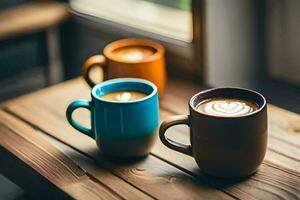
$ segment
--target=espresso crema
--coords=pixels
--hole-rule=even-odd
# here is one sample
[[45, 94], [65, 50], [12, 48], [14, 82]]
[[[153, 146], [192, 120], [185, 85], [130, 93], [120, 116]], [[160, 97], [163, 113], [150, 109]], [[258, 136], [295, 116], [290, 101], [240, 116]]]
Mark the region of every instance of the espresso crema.
[[113, 92], [102, 95], [101, 98], [113, 101], [126, 102], [137, 100], [143, 98], [147, 96], [147, 94], [141, 92], [133, 91], [116, 91], [118, 92]]
[[222, 97], [220, 98], [214, 98], [205, 100], [199, 103], [196, 107], [197, 111], [203, 113], [216, 116], [232, 117], [237, 116], [242, 116], [250, 113], [253, 112], [258, 109], [258, 105], [251, 101], [243, 99], [228, 98], [224, 98]]

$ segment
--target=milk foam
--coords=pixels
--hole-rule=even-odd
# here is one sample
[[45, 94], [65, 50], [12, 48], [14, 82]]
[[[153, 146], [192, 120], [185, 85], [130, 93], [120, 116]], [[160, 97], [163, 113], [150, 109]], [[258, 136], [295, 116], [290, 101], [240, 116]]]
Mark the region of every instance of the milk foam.
[[116, 100], [121, 101], [128, 101], [132, 99], [132, 94], [129, 92], [123, 92], [121, 93], [116, 95]]
[[218, 99], [214, 99], [208, 100], [202, 103], [201, 103], [197, 106], [197, 110], [211, 115], [220, 116], [230, 117], [235, 116], [239, 116], [247, 114], [257, 110], [257, 106], [253, 103], [249, 101], [245, 100], [233, 99], [227, 99], [222, 98]]
[[141, 92], [133, 91], [120, 91], [116, 92], [113, 92], [102, 95], [101, 98], [110, 100], [115, 101], [122, 102], [126, 102], [135, 100], [143, 98], [147, 96], [147, 94]]

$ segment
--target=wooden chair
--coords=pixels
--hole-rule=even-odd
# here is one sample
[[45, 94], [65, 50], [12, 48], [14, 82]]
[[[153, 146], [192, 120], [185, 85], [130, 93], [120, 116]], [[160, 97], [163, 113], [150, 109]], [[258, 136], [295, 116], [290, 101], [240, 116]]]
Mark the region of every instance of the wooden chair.
[[68, 17], [68, 8], [66, 4], [57, 2], [41, 1], [33, 1], [35, 2], [30, 2], [0, 11], [0, 41], [12, 38], [44, 31], [46, 32], [46, 38], [48, 57], [48, 65], [46, 73], [47, 84], [51, 84], [59, 82], [63, 79], [62, 75], [62, 71], [63, 71], [60, 57], [60, 53], [59, 36], [57, 27]]

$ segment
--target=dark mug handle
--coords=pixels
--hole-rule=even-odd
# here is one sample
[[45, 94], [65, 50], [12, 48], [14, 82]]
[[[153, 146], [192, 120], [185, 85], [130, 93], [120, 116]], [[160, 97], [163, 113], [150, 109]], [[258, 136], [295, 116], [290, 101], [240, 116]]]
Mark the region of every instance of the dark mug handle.
[[94, 138], [94, 135], [92, 129], [87, 128], [81, 125], [72, 118], [72, 114], [76, 109], [81, 108], [85, 108], [89, 110], [91, 112], [93, 112], [92, 105], [93, 104], [89, 101], [79, 100], [75, 100], [77, 101], [73, 101], [68, 107], [66, 111], [66, 115], [67, 119], [71, 126], [75, 128], [77, 130], [91, 137], [92, 138]]
[[101, 81], [107, 80], [107, 75], [108, 77], [107, 70], [106, 59], [104, 55], [96, 55], [89, 57], [85, 62], [82, 68], [83, 72], [83, 76], [86, 81], [90, 86], [91, 87], [95, 86], [97, 83], [94, 82], [90, 77], [90, 72], [92, 68], [97, 67], [102, 68], [103, 73], [102, 78], [103, 76], [103, 80]]
[[189, 126], [190, 124], [188, 115], [176, 115], [178, 116], [174, 116], [170, 117], [161, 123], [159, 130], [160, 141], [161, 140], [163, 144], [172, 149], [179, 152], [192, 156], [192, 147], [191, 145], [187, 145], [181, 144], [177, 142], [166, 137], [165, 134], [166, 130], [171, 127], [177, 125], [184, 124]]

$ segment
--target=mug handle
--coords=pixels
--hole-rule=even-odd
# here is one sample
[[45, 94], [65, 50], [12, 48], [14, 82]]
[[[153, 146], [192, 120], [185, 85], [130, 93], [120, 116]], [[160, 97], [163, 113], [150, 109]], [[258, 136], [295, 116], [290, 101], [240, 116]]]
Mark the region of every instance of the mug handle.
[[90, 57], [89, 57], [85, 62], [82, 68], [83, 72], [83, 76], [86, 81], [90, 86], [91, 87], [96, 86], [94, 85], [98, 84], [91, 80], [91, 79], [89, 75], [92, 68], [97, 67], [102, 68], [103, 72], [103, 81], [107, 79], [107, 71], [106, 60], [104, 56], [102, 55], [95, 55]]
[[160, 141], [161, 140], [163, 144], [172, 149], [179, 152], [192, 156], [192, 147], [191, 145], [187, 145], [181, 144], [177, 142], [166, 137], [165, 134], [166, 130], [171, 127], [177, 125], [184, 124], [189, 126], [189, 116], [187, 115], [176, 115], [178, 116], [174, 116], [170, 117], [161, 123], [159, 130]]
[[73, 101], [68, 107], [66, 111], [66, 115], [67, 119], [71, 126], [75, 128], [77, 130], [89, 136], [94, 139], [94, 135], [92, 129], [87, 128], [83, 126], [78, 123], [72, 118], [72, 114], [76, 109], [81, 108], [85, 108], [92, 112], [92, 103], [89, 101], [79, 100], [75, 100], [77, 101]]

